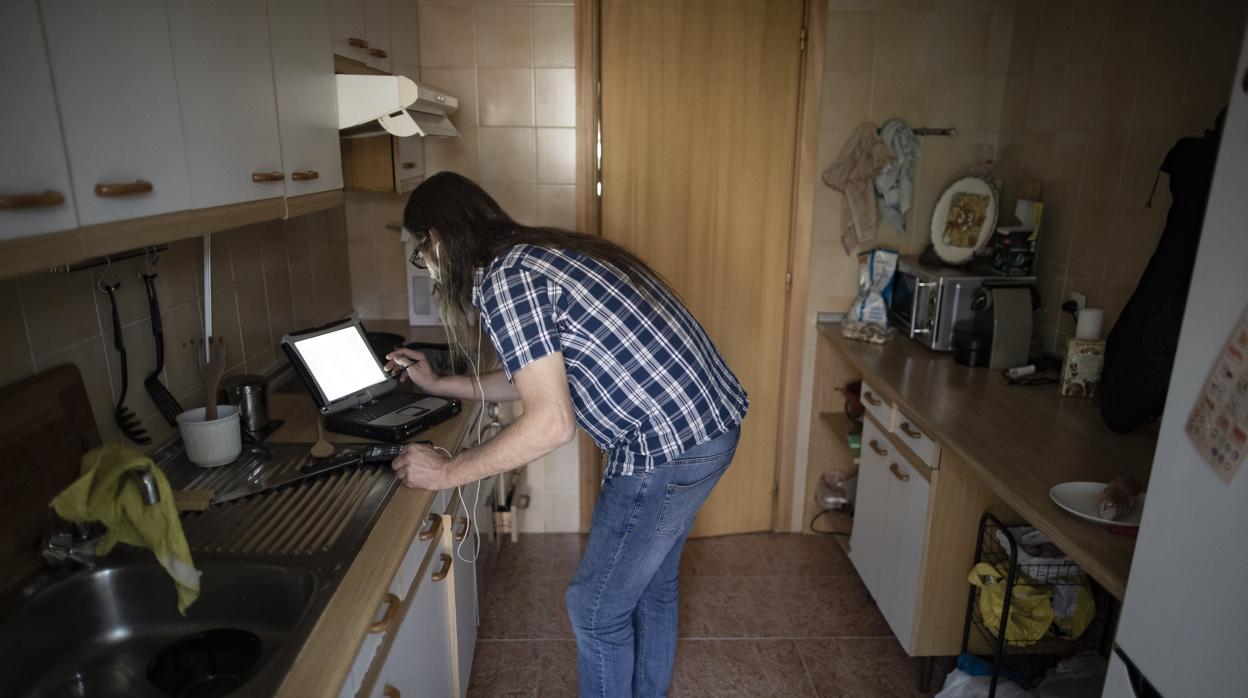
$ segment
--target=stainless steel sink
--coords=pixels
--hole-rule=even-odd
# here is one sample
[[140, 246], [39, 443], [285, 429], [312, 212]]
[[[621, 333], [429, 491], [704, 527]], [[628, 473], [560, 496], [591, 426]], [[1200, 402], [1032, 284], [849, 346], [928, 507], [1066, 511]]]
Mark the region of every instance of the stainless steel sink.
[[[5, 698], [195, 696], [268, 696], [274, 693], [351, 563], [397, 482], [389, 470], [356, 466], [182, 516], [183, 526], [201, 577], [201, 594], [184, 617], [177, 612], [174, 583], [147, 550], [130, 549], [108, 557], [93, 569], [47, 571], [10, 598], [0, 600], [0, 692]], [[155, 458], [176, 487], [191, 486], [204, 472], [189, 465], [178, 450]], [[238, 465], [240, 476], [254, 477], [264, 469], [252, 464]]]

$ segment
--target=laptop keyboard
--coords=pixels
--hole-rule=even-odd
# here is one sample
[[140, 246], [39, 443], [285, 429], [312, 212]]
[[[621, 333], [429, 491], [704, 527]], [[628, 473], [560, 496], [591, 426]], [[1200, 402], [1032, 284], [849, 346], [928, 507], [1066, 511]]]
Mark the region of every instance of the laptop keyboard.
[[413, 401], [413, 397], [410, 393], [394, 392], [381, 397], [355, 409], [353, 416], [358, 415], [363, 421], [368, 422], [388, 414], [409, 404]]

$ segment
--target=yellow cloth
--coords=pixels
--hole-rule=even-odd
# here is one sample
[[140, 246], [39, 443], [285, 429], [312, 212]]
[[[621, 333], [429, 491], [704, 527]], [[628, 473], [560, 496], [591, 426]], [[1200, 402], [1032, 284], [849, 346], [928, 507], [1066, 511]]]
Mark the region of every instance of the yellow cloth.
[[[51, 506], [64, 520], [77, 522], [98, 521], [106, 526], [107, 532], [96, 548], [97, 554], [106, 554], [119, 542], [150, 548], [177, 585], [178, 610], [184, 614], [200, 593], [200, 572], [195, 568], [176, 508], [171, 488], [163, 472], [145, 455], [119, 444], [111, 444], [91, 450], [82, 457], [81, 477], [52, 499]], [[149, 468], [157, 484], [161, 500], [153, 505], [144, 504], [137, 479], [125, 476], [129, 470]]]
[[[1033, 643], [1044, 637], [1054, 620], [1054, 614], [1050, 591], [1044, 588], [1022, 583], [1019, 575], [1015, 578], [1010, 604], [1010, 609], [1006, 629], [1006, 640], [1012, 644], [1025, 646]], [[969, 582], [981, 589], [978, 598], [979, 610], [984, 623], [994, 635], [998, 633], [1004, 601], [1006, 586], [1006, 574], [1000, 569], [986, 563], [977, 563], [968, 576]]]

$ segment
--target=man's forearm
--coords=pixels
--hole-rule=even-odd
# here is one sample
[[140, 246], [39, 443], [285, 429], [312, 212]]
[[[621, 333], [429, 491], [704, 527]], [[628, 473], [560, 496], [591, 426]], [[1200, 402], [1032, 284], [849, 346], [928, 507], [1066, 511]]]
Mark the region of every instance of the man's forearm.
[[[440, 378], [431, 391], [441, 396], [464, 400], [475, 400], [480, 398], [473, 375], [448, 375]], [[519, 400], [521, 396], [515, 386], [508, 381], [504, 372], [498, 370], [480, 375], [481, 387], [486, 401], [503, 402]]]
[[457, 486], [483, 479], [531, 463], [572, 439], [575, 435], [575, 428], [568, 431], [566, 425], [552, 425], [535, 413], [525, 413], [489, 441], [479, 447], [462, 451], [447, 464], [447, 472], [450, 480], [447, 486]]

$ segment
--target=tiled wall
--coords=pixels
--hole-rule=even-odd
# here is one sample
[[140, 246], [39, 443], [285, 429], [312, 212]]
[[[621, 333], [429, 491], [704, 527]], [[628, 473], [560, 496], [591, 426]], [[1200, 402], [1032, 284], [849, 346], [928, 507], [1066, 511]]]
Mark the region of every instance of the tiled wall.
[[1087, 294], [1089, 305], [1104, 307], [1107, 333], [1134, 289], [1162, 231], [1170, 202], [1167, 177], [1161, 173], [1150, 209], [1145, 206], [1166, 153], [1180, 137], [1201, 135], [1227, 101], [1248, 5], [1218, 0], [1101, 0], [1097, 2], [1054, 1], [1019, 2], [1003, 109], [1000, 164], [1006, 181], [1005, 210], [1012, 211], [1018, 183], [1034, 177], [1042, 181], [1046, 206], [1038, 253], [1038, 273], [1044, 305], [1042, 331], [1047, 348], [1060, 349], [1074, 330], [1073, 319], [1058, 308], [1073, 290]]
[[[572, 2], [527, 3], [504, 0], [465, 2], [420, 0], [420, 33], [421, 81], [446, 89], [459, 98], [459, 108], [450, 118], [462, 135], [459, 139], [428, 138], [425, 143], [427, 175], [449, 169], [479, 182], [513, 218], [523, 223], [571, 228], [575, 226], [575, 39]], [[406, 318], [404, 258], [397, 232], [384, 229], [385, 222], [400, 222], [406, 195], [349, 193], [347, 202], [355, 308], [363, 318]]]
[[[143, 388], [143, 380], [156, 364], [146, 293], [138, 275], [144, 268], [144, 260], [138, 259], [68, 274], [41, 273], [0, 282], [0, 386], [67, 361], [76, 364], [82, 374], [100, 433], [106, 443], [123, 439], [113, 420], [114, 405], [122, 387], [108, 298], [96, 285], [103, 275], [107, 283], [122, 282], [117, 294], [123, 341], [128, 354], [129, 378], [126, 403], [154, 440], [148, 451], [174, 435]], [[342, 208], [289, 220], [261, 223], [212, 235], [213, 333], [226, 337], [227, 374], [265, 372], [282, 357], [276, 342], [292, 329], [318, 324], [351, 312], [351, 293], [346, 260], [346, 227]], [[173, 242], [153, 265], [165, 339], [166, 366], [163, 380], [184, 407], [203, 405], [203, 385], [193, 341], [202, 337], [202, 240], [197, 238]]]

